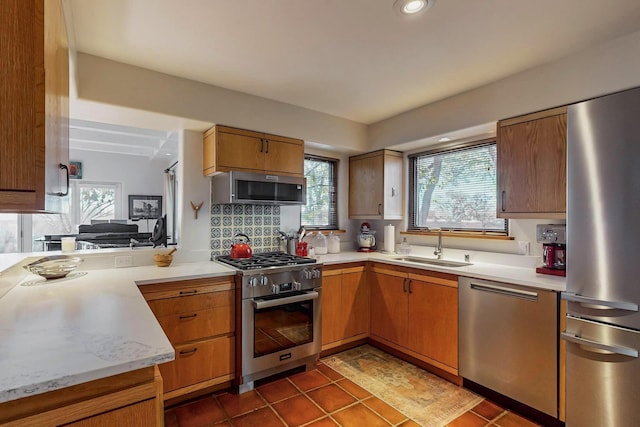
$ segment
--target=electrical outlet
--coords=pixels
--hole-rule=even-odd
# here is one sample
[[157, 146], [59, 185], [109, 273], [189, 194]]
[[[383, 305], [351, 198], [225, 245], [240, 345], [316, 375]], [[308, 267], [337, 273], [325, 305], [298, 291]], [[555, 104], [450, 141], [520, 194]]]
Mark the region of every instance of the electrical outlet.
[[133, 266], [133, 257], [129, 255], [130, 256], [115, 256], [115, 267], [118, 268], [125, 267], [129, 267]]
[[519, 254], [524, 255], [529, 255], [530, 246], [530, 242], [528, 241], [519, 241], [518, 244], [519, 250]]

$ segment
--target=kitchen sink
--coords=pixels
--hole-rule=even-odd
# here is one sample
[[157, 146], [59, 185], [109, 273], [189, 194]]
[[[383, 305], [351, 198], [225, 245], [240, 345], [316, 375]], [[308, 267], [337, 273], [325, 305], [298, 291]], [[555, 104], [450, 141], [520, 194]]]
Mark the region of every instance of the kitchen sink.
[[403, 256], [399, 257], [393, 257], [392, 259], [399, 261], [404, 261], [432, 265], [448, 267], [461, 267], [473, 265], [472, 263], [466, 262], [462, 262], [447, 260], [431, 258], [425, 258], [413, 256]]

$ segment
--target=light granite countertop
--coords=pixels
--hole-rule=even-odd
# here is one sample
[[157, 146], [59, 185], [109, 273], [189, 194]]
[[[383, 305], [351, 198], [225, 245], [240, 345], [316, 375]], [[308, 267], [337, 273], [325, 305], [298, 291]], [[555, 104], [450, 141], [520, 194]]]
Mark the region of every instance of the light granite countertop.
[[[177, 262], [166, 268], [146, 265], [124, 268], [113, 268], [113, 258], [102, 259], [88, 253], [85, 263], [70, 278], [47, 283], [37, 276], [26, 273], [20, 267], [33, 260], [25, 255], [5, 258], [0, 280], [16, 282], [0, 294], [0, 402], [13, 400], [174, 360], [174, 350], [137, 287], [152, 283], [234, 275], [236, 270], [215, 262]], [[397, 260], [398, 254], [349, 252], [317, 256], [318, 261], [328, 266], [351, 262], [374, 261], [558, 291], [565, 290], [565, 278], [534, 273], [538, 258], [504, 254], [470, 253], [472, 265], [454, 268], [428, 265]], [[448, 250], [444, 258], [462, 261], [465, 251]], [[427, 248], [417, 248], [411, 256], [433, 257]], [[143, 253], [135, 253], [143, 260], [150, 256]]]
[[80, 267], [67, 278], [48, 282], [36, 275], [28, 274], [0, 299], [0, 403], [163, 363], [174, 359], [174, 350], [140, 292], [137, 286], [156, 282], [233, 275], [235, 270], [208, 261], [197, 263], [186, 263], [164, 268], [149, 266], [84, 270]]

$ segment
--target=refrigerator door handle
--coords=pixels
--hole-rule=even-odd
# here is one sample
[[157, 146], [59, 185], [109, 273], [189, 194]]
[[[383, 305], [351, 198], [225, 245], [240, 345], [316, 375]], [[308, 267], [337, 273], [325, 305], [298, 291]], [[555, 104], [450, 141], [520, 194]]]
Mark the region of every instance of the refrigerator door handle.
[[[603, 344], [599, 342], [586, 339], [577, 336], [566, 332], [562, 332], [561, 336], [564, 340], [575, 343], [581, 346], [584, 350], [594, 352], [594, 353], [617, 354], [634, 358], [638, 358], [639, 355], [638, 350], [631, 348], [620, 346], [614, 346]], [[590, 350], [584, 347], [589, 347], [595, 350]]]
[[562, 294], [562, 299], [571, 302], [575, 302], [579, 303], [586, 308], [605, 310], [618, 309], [629, 311], [638, 312], [639, 310], [638, 304], [621, 301], [613, 301], [601, 300], [583, 296], [574, 293], [564, 292]]

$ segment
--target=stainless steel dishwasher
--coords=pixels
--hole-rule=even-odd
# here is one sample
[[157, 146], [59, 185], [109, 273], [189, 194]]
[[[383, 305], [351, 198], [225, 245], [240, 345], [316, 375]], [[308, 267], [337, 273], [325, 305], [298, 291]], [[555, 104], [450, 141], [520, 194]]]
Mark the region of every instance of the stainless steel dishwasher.
[[556, 292], [514, 285], [460, 277], [459, 282], [459, 372], [462, 377], [474, 382], [552, 416], [558, 417], [558, 296]]

